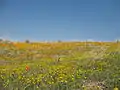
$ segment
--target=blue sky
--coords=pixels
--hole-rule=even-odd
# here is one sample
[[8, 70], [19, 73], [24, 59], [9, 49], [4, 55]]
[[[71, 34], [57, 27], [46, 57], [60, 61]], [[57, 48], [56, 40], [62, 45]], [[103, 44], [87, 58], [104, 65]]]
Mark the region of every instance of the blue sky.
[[85, 40], [90, 39], [104, 41], [109, 41], [113, 40], [118, 39], [120, 38], [120, 0], [0, 0], [0, 37], [3, 38], [14, 40], [18, 40], [22, 41], [27, 39], [31, 40], [40, 41], [49, 40], [47, 41], [66, 40]]

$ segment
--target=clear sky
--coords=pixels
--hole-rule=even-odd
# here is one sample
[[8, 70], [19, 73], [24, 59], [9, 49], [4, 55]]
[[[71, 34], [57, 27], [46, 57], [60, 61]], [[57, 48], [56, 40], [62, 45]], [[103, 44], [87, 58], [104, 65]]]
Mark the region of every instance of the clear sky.
[[120, 38], [120, 0], [0, 0], [0, 37], [9, 39], [14, 40], [20, 40], [20, 41], [28, 39], [31, 40], [36, 40], [40, 41], [49, 40], [53, 41], [54, 40], [85, 40], [89, 39], [98, 40], [108, 41], [113, 40]]

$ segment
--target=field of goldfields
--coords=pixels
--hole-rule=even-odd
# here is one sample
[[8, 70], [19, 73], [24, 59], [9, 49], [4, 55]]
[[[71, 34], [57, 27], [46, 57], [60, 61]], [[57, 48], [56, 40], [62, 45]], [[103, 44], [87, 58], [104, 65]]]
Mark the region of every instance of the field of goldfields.
[[6, 42], [2, 41], [1, 43], [0, 41], [0, 90], [120, 90], [120, 42], [48, 42], [44, 43], [32, 42], [25, 43], [19, 42], [18, 43], [12, 42]]

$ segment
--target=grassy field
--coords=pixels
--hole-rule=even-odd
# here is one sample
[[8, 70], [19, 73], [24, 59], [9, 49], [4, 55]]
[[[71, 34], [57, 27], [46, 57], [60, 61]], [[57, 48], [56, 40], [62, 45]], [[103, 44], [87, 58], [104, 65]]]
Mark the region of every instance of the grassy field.
[[120, 89], [120, 43], [118, 42], [63, 42], [41, 43], [19, 43], [11, 42], [7, 43], [5, 42], [1, 42], [0, 45], [0, 90], [116, 90]]

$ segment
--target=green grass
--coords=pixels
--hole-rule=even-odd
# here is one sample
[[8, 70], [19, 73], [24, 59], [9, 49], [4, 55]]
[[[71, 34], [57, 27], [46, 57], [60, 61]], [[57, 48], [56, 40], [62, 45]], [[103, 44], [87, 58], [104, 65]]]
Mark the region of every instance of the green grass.
[[[40, 48], [36, 49], [33, 49], [29, 50], [25, 48], [23, 49], [18, 49], [14, 47], [2, 47], [0, 50], [3, 50], [4, 54], [1, 54], [0, 59], [0, 90], [113, 90], [115, 87], [120, 88], [120, 50], [117, 48], [120, 48], [120, 44], [118, 43], [110, 43], [108, 48], [104, 45], [94, 45], [93, 47], [87, 46], [82, 47], [79, 43], [69, 43], [63, 43], [63, 45], [61, 41], [61, 43], [56, 43], [55, 46], [50, 46], [49, 44], [41, 49]], [[30, 69], [26, 71], [26, 67], [27, 65]], [[19, 55], [23, 54], [23, 56]]]

